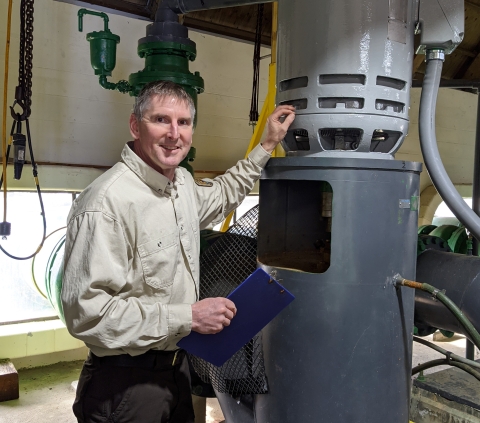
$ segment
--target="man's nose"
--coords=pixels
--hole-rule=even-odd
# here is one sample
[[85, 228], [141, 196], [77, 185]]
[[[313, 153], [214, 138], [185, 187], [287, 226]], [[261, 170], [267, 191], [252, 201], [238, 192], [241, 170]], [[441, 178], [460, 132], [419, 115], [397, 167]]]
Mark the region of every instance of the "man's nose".
[[179, 135], [179, 132], [178, 123], [174, 121], [174, 122], [171, 123], [170, 128], [170, 137], [173, 139], [178, 139]]

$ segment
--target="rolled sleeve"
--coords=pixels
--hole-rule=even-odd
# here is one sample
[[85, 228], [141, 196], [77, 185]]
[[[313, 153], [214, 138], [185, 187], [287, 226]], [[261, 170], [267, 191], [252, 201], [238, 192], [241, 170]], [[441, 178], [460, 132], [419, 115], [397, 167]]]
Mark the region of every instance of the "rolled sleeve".
[[174, 337], [179, 339], [186, 336], [191, 332], [192, 320], [192, 306], [189, 304], [166, 304], [167, 311], [168, 329], [169, 336]]
[[204, 181], [210, 182], [210, 186], [196, 186], [196, 199], [200, 222], [200, 226], [202, 229], [206, 227], [211, 223], [215, 224], [221, 221], [233, 210], [240, 204], [253, 188], [256, 181], [260, 178], [262, 170], [265, 166], [272, 155], [265, 151], [261, 145], [257, 145], [250, 153], [246, 159], [238, 161], [235, 166], [227, 170], [224, 174], [213, 179], [205, 179]]

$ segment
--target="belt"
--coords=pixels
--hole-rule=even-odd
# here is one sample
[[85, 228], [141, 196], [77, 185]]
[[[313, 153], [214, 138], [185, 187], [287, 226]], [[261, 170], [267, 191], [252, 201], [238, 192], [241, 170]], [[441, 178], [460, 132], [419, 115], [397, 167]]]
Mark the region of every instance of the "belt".
[[136, 356], [131, 356], [127, 354], [99, 357], [94, 354], [90, 350], [90, 356], [93, 364], [97, 364], [109, 366], [128, 367], [150, 368], [152, 369], [158, 367], [171, 367], [180, 363], [185, 355], [185, 351], [180, 349], [175, 351], [164, 351], [150, 350], [143, 354]]

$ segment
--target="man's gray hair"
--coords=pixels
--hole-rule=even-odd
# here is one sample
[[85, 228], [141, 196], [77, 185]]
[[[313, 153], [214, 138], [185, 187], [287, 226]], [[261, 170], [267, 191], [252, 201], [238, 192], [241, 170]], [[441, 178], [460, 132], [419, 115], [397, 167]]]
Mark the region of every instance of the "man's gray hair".
[[171, 97], [187, 105], [190, 109], [192, 121], [194, 120], [195, 114], [195, 106], [192, 97], [178, 84], [168, 81], [155, 81], [148, 84], [144, 87], [136, 98], [133, 110], [133, 114], [136, 116], [137, 120], [141, 120], [145, 111], [149, 108], [152, 98], [156, 96], [163, 98]]

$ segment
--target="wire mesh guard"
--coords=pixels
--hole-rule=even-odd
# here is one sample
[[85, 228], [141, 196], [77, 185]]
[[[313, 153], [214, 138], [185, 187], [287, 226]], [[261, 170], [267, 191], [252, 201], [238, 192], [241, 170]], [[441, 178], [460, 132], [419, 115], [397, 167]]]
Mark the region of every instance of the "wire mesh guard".
[[[258, 205], [247, 212], [200, 256], [200, 300], [209, 297], [225, 297], [251, 274], [256, 268], [258, 209]], [[246, 394], [261, 394], [267, 392], [267, 386], [261, 340], [261, 334], [258, 334], [222, 366], [218, 367], [205, 361], [197, 356], [189, 355], [193, 367], [203, 382], [211, 384], [217, 392], [230, 394], [234, 396]]]

